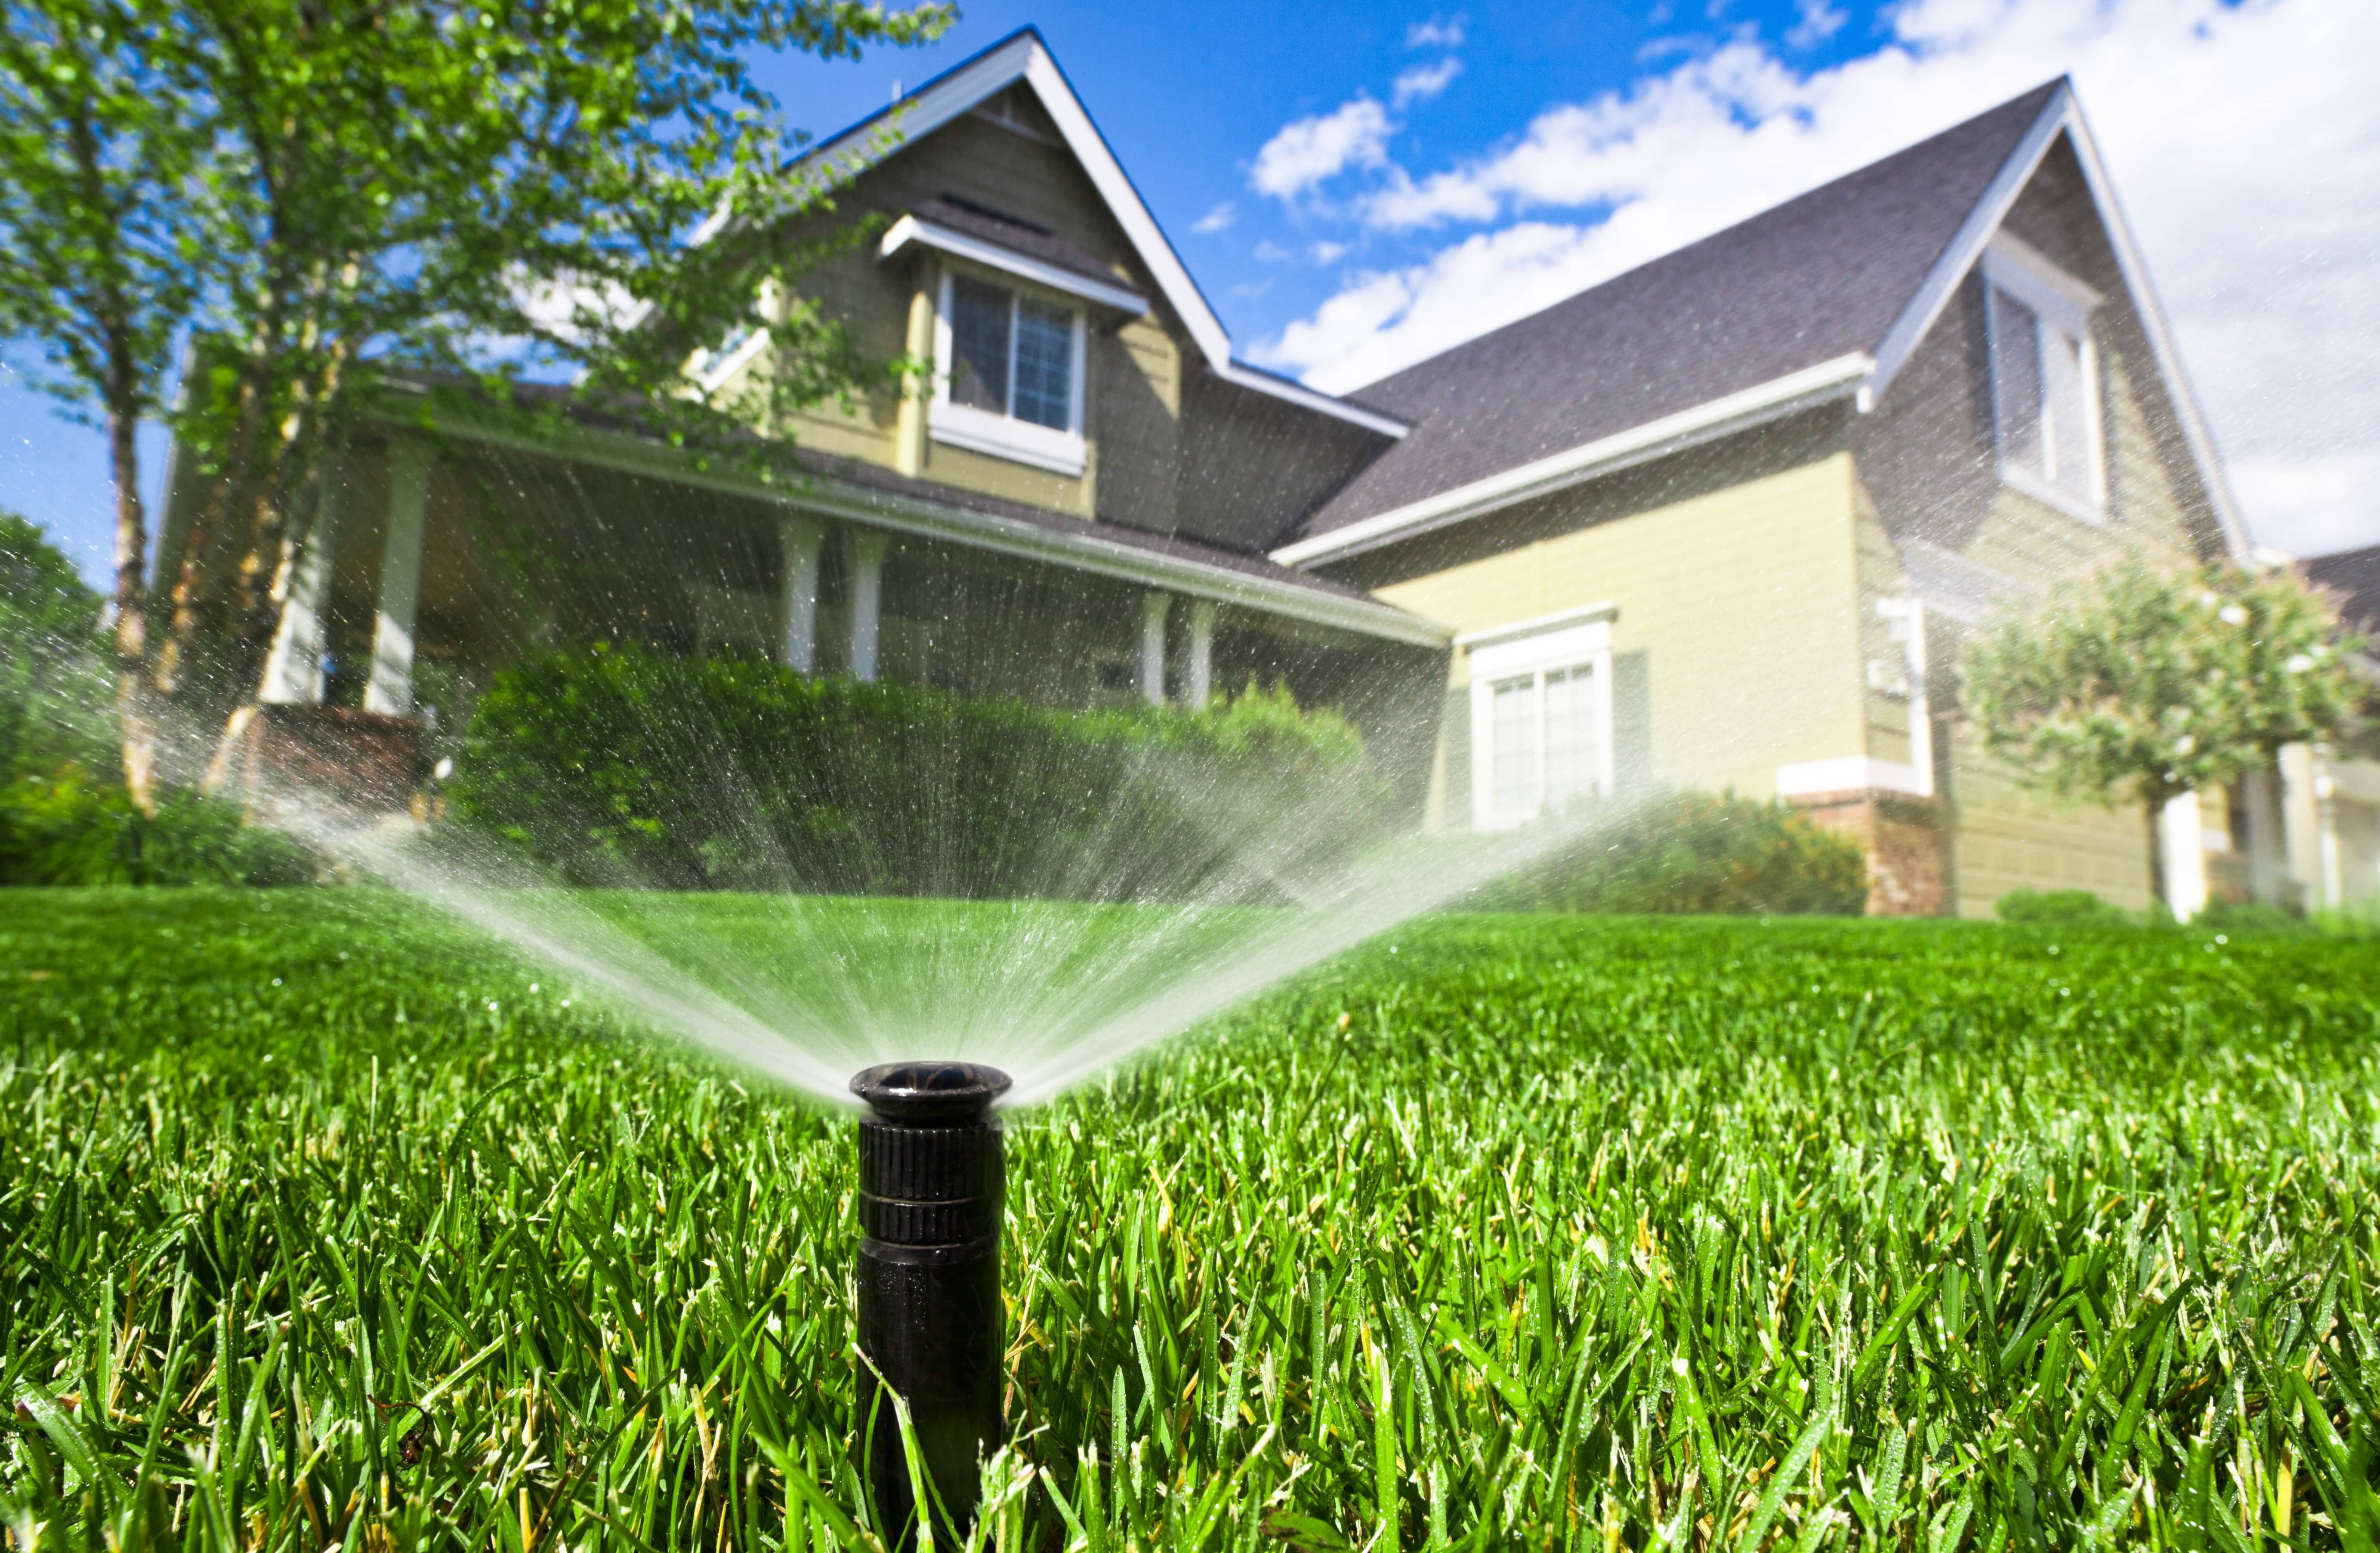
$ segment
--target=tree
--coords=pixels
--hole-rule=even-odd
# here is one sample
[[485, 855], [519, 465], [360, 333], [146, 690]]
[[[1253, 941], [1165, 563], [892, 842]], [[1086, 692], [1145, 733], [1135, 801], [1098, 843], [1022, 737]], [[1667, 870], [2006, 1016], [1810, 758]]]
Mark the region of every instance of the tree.
[[150, 805], [152, 720], [143, 674], [151, 651], [145, 580], [148, 536], [138, 476], [137, 428], [158, 411], [175, 336], [194, 298], [196, 232], [174, 217], [204, 154], [203, 126], [181, 116], [158, 62], [164, 52], [152, 18], [109, 0], [46, 0], [0, 10], [0, 337], [37, 341], [51, 372], [36, 381], [103, 426], [117, 500], [112, 612], [127, 781], [144, 808]]
[[93, 693], [103, 689], [106, 679], [100, 625], [101, 599], [38, 526], [11, 512], [0, 509], [0, 781], [55, 771], [61, 765], [87, 761], [106, 750], [105, 736], [92, 726]]
[[[674, 442], [714, 451], [786, 406], [871, 386], [898, 363], [867, 363], [792, 285], [835, 241], [793, 218], [832, 209], [832, 183], [784, 172], [795, 145], [748, 63], [764, 52], [795, 48], [832, 57], [935, 37], [954, 16], [945, 5], [892, 13], [844, 0], [579, 0], [558, 7], [483, 0], [9, 0], [0, 67], [0, 248], [30, 258], [0, 289], [0, 331], [41, 344], [54, 390], [125, 428], [114, 444], [121, 523], [115, 608], [128, 708], [146, 691], [173, 697], [200, 721], [253, 692], [282, 593], [317, 505], [324, 458], [363, 405], [398, 375], [484, 413], [555, 414], [506, 390], [520, 373], [575, 378], [581, 396], [633, 409]], [[168, 579], [169, 629], [150, 630], [132, 424], [154, 410], [176, 340], [190, 341], [190, 370], [170, 419], [204, 495]], [[733, 403], [719, 400], [684, 371], [690, 353], [768, 331], [774, 366]], [[127, 777], [145, 795], [147, 729], [127, 725]]]
[[2330, 606], [2287, 570], [2251, 571], [2216, 565], [2160, 574], [2135, 557], [2096, 574], [2058, 583], [2042, 606], [2002, 618], [1969, 648], [1962, 666], [1965, 711], [1983, 728], [1986, 748], [2009, 764], [2020, 781], [2064, 798], [2142, 804], [2152, 831], [2164, 804], [2185, 793], [2234, 782], [2247, 771], [2269, 765], [2282, 746], [2336, 737], [2366, 707], [2371, 688], [2355, 662], [2364, 642], [2342, 628]]

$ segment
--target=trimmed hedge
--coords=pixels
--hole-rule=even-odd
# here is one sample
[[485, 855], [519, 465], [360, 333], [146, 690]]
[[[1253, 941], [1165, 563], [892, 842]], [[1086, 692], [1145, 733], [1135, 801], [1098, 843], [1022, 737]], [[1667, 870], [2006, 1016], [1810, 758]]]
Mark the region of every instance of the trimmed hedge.
[[1864, 911], [1869, 887], [1865, 853], [1856, 841], [1815, 824], [1786, 803], [1686, 790], [1659, 798], [1488, 891], [1482, 903], [1497, 909], [1625, 914], [1857, 914]]
[[1152, 709], [1070, 713], [896, 683], [812, 678], [748, 658], [673, 658], [642, 648], [600, 645], [535, 656], [498, 675], [478, 704], [448, 789], [459, 812], [577, 883], [985, 898], [1280, 900], [1301, 875], [1342, 862], [1380, 830], [1390, 800], [1352, 725], [1333, 712], [1300, 710], [1285, 692], [1255, 690], [1204, 714]]

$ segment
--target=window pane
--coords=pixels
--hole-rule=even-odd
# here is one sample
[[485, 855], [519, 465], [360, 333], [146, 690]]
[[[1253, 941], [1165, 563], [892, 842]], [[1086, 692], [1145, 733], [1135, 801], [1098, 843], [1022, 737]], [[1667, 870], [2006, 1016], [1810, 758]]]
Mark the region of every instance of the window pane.
[[1536, 683], [1534, 675], [1497, 682], [1492, 686], [1491, 750], [1492, 810], [1500, 815], [1532, 814], [1537, 807], [1539, 713]]
[[2085, 500], [2095, 500], [2095, 457], [2090, 442], [2086, 381], [2083, 370], [2082, 341], [2065, 330], [2045, 322], [2040, 330], [2043, 372], [2042, 393], [2047, 435], [2046, 451], [2050, 475], [2059, 488]]
[[953, 316], [951, 321], [953, 351], [951, 398], [955, 403], [1002, 413], [1008, 410], [1008, 378], [1012, 297], [1006, 291], [963, 275], [953, 277]]
[[1073, 347], [1073, 321], [1069, 313], [1020, 300], [1017, 316], [1014, 414], [1020, 419], [1063, 431], [1071, 426], [1071, 379]]
[[2049, 475], [2043, 435], [2039, 320], [2034, 311], [1995, 287], [1990, 292], [1990, 340], [1997, 391], [1999, 445], [2004, 462], [2047, 479]]
[[1600, 733], [1597, 691], [1592, 666], [1583, 665], [1548, 672], [1545, 678], [1546, 807], [1550, 810], [1594, 795], [1600, 767]]

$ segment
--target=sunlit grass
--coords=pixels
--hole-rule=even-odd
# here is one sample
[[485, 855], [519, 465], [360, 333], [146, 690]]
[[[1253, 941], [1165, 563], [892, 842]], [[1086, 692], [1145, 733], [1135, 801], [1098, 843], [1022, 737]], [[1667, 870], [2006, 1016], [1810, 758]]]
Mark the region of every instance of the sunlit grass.
[[[1151, 1061], [1010, 1122], [1011, 1497], [984, 1530], [1003, 1547], [2066, 1547], [2098, 1540], [2212, 1548], [2370, 1546], [2380, 956], [2362, 943], [1932, 924], [1451, 918], [1400, 932]], [[261, 1547], [835, 1547], [860, 1506], [851, 1469], [848, 1124], [625, 1034], [567, 990], [373, 893], [0, 894], [0, 1384], [17, 1400], [0, 1485], [17, 1546]]]

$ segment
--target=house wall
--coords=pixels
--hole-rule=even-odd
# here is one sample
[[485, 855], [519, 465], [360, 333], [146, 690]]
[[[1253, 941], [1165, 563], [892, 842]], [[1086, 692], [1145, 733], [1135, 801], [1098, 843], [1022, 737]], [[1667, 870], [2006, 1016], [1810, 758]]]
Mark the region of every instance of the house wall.
[[[2094, 316], [2109, 494], [2105, 523], [2091, 524], [2002, 483], [1998, 475], [1983, 283], [1972, 274], [1872, 413], [1855, 421], [1851, 434], [1859, 522], [1861, 624], [1868, 655], [1897, 654], [1876, 604], [1926, 591], [1912, 578], [1957, 573], [1959, 599], [1937, 596], [1929, 610], [1937, 788], [1944, 800], [1950, 910], [1966, 916], [1988, 915], [1999, 896], [2016, 888], [2087, 887], [2128, 908], [2145, 905], [2153, 886], [2145, 823], [2131, 809], [2060, 804], [2027, 792], [1984, 748], [1979, 729], [1957, 718], [1957, 656], [1974, 628], [1995, 609], [2024, 606], [2058, 580], [2136, 553], [2156, 565], [2181, 564], [2221, 549], [2215, 515], [2195, 475], [2147, 340], [2070, 149], [2060, 141], [2013, 207], [2005, 226], [2108, 299]], [[1864, 711], [1866, 747], [1878, 759], [1908, 760], [1911, 704], [1870, 691]]]
[[[1118, 281], [1151, 299], [1151, 312], [1128, 321], [1094, 307], [1087, 339], [1085, 421], [1088, 464], [1079, 479], [936, 442], [925, 434], [905, 451], [902, 395], [883, 391], [847, 412], [830, 402], [793, 415], [783, 428], [807, 448], [1061, 512], [1169, 532], [1174, 527], [1184, 361], [1193, 348], [1127, 238], [1029, 90], [1020, 83], [978, 111], [959, 116], [867, 170], [836, 194], [834, 212], [802, 224], [798, 235], [813, 238], [872, 216], [871, 235], [798, 278], [797, 292], [845, 324], [855, 344], [873, 360], [929, 351], [942, 275], [950, 260], [917, 248], [880, 260], [875, 234], [925, 200], [949, 193], [1042, 227], [1110, 265]], [[987, 274], [1007, 287], [1033, 289], [1014, 276]]]
[[[1467, 632], [1609, 599], [1619, 605], [1612, 630], [1614, 767], [1621, 790], [1668, 784], [1773, 796], [1779, 765], [1858, 753], [1863, 737], [1852, 467], [1840, 408], [1817, 411], [1349, 561], [1332, 569], [1390, 602]], [[1459, 827], [1470, 823], [1468, 660], [1459, 649], [1452, 657], [1431, 800], [1432, 823]]]

